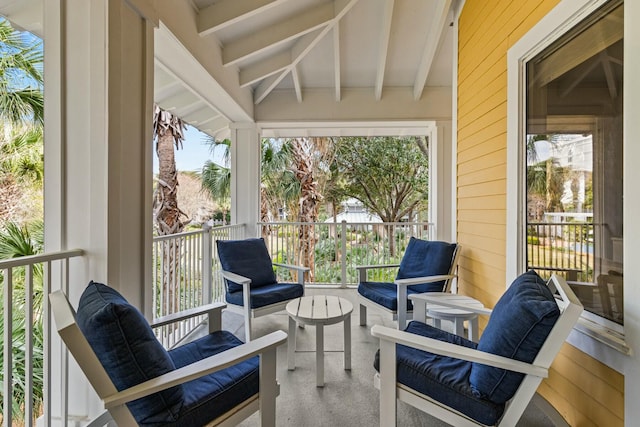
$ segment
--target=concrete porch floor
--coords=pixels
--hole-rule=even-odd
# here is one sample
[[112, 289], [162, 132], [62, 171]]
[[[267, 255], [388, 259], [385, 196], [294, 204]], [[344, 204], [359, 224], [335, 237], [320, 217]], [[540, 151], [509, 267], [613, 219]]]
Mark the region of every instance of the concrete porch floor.
[[[367, 327], [359, 326], [359, 309], [356, 289], [323, 289], [311, 288], [306, 291], [307, 295], [319, 294], [336, 295], [350, 300], [354, 306], [351, 322], [352, 334], [352, 370], [347, 372], [343, 368], [343, 323], [325, 326], [325, 384], [323, 388], [316, 387], [315, 346], [315, 327], [311, 326], [297, 330], [297, 348], [296, 359], [296, 368], [293, 372], [287, 369], [287, 345], [280, 346], [277, 355], [277, 377], [280, 384], [280, 394], [277, 400], [277, 425], [302, 427], [329, 426], [379, 426], [379, 392], [373, 385], [374, 370], [373, 365], [374, 356], [378, 348], [378, 339], [370, 335], [370, 327], [376, 323], [395, 328], [395, 323], [372, 310], [368, 310]], [[537, 396], [525, 412], [517, 426], [522, 427], [567, 426], [565, 422], [545, 400]], [[398, 426], [408, 427], [419, 426], [444, 426], [448, 425], [402, 402], [398, 402]], [[285, 311], [253, 320], [253, 327], [257, 337], [279, 329], [286, 332], [288, 328], [288, 317]], [[223, 316], [223, 328], [232, 332], [244, 341], [243, 319], [239, 314], [224, 311]], [[254, 414], [240, 425], [245, 427], [260, 426], [258, 416]]]

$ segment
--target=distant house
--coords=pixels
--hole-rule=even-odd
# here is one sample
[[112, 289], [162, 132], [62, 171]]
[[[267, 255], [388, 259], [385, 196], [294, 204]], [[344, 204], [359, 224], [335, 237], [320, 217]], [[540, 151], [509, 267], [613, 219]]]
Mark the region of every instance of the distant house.
[[[377, 214], [369, 212], [363, 204], [358, 199], [351, 198], [346, 201], [341, 203], [342, 211], [338, 213], [335, 217], [335, 222], [340, 223], [345, 220], [348, 223], [383, 223], [382, 219]], [[333, 216], [324, 221], [326, 223], [330, 223], [334, 222], [334, 218]]]

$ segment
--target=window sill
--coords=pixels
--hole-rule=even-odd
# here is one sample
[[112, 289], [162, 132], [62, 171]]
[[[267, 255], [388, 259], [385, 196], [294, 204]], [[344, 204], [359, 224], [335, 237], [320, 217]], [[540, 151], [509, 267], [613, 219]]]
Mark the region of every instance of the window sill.
[[582, 317], [578, 322], [569, 336], [567, 342], [613, 369], [620, 373], [624, 373], [625, 362], [632, 353], [630, 347], [626, 344], [624, 334]]

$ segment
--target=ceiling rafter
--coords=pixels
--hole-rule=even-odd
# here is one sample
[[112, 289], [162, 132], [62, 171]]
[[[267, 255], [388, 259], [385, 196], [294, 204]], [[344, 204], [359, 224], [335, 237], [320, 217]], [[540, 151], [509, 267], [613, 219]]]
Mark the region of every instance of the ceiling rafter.
[[438, 6], [434, 15], [433, 21], [426, 38], [425, 42], [425, 46], [417, 73], [415, 78], [413, 94], [415, 100], [419, 100], [424, 90], [436, 53], [441, 42], [444, 37], [444, 33], [447, 27], [447, 18], [451, 8], [452, 0], [438, 0]]
[[339, 23], [333, 27], [333, 40], [334, 62], [334, 75], [335, 95], [335, 99], [338, 103], [341, 99], [341, 63], [340, 56], [341, 52], [340, 47], [340, 25]]
[[192, 113], [182, 118], [194, 126], [201, 126], [206, 123], [208, 123], [218, 117], [222, 117], [218, 114], [217, 116], [214, 112], [207, 108], [203, 108], [196, 111], [190, 112]]
[[199, 11], [199, 13], [196, 19], [197, 30], [200, 36], [204, 36], [243, 20], [247, 19], [286, 2], [290, 0], [222, 0]]
[[284, 22], [278, 23], [251, 33], [247, 36], [233, 41], [225, 45], [222, 52], [223, 61], [223, 65], [227, 66], [262, 52], [277, 45], [297, 38], [313, 31], [329, 23], [334, 17], [334, 9], [332, 3], [328, 3], [305, 11], [289, 18]]
[[241, 87], [247, 87], [264, 79], [288, 68], [291, 63], [291, 54], [289, 51], [285, 51], [257, 63], [252, 66], [241, 69], [239, 79]]
[[382, 89], [386, 67], [392, 20], [393, 16], [394, 0], [387, 0], [385, 3], [385, 7], [380, 28], [380, 36], [378, 48], [378, 58], [376, 71], [375, 92], [375, 99], [379, 101], [382, 95]]
[[297, 66], [294, 66], [291, 72], [292, 76], [297, 100], [299, 103], [302, 102], [302, 91], [301, 87], [299, 74], [298, 71]]
[[316, 45], [321, 40], [335, 27], [344, 16], [359, 0], [349, 0], [335, 15], [334, 19], [327, 25], [321, 29], [302, 37], [294, 46], [291, 50], [291, 62], [285, 71], [276, 76], [263, 81], [259, 85], [254, 93], [254, 103], [259, 104], [282, 80]]
[[170, 111], [181, 108], [187, 107], [194, 104], [201, 102], [201, 99], [196, 96], [188, 91], [179, 91], [167, 96], [156, 96], [156, 102], [161, 106], [163, 105], [172, 106], [164, 109]]

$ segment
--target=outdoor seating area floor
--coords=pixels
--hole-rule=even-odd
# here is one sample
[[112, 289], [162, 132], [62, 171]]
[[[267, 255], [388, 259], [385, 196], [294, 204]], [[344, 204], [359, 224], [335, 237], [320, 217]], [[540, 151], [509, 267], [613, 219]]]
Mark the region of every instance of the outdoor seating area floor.
[[[301, 427], [332, 426], [365, 426], [370, 427], [379, 425], [379, 392], [373, 385], [374, 370], [373, 363], [379, 340], [369, 335], [372, 324], [381, 324], [391, 327], [396, 327], [391, 320], [369, 310], [366, 327], [359, 325], [359, 308], [356, 289], [324, 289], [312, 288], [306, 290], [306, 295], [322, 294], [339, 296], [350, 300], [355, 307], [351, 315], [352, 343], [352, 370], [344, 371], [343, 342], [343, 323], [325, 326], [325, 370], [324, 375], [325, 385], [321, 388], [316, 385], [315, 326], [297, 329], [296, 369], [292, 371], [287, 370], [287, 345], [279, 346], [277, 354], [277, 377], [280, 384], [280, 394], [277, 400], [277, 425]], [[556, 413], [549, 414], [553, 409], [540, 397], [528, 406], [517, 427], [535, 427], [565, 425]], [[398, 426], [408, 427], [427, 426], [439, 427], [448, 425], [402, 402], [398, 402]], [[276, 330], [288, 331], [288, 317], [285, 311], [252, 320], [254, 335], [261, 336]], [[244, 340], [243, 318], [238, 314], [227, 311], [223, 313], [223, 329], [228, 330]], [[239, 425], [245, 427], [260, 426], [257, 412]], [[544, 413], [538, 405], [545, 405]]]

